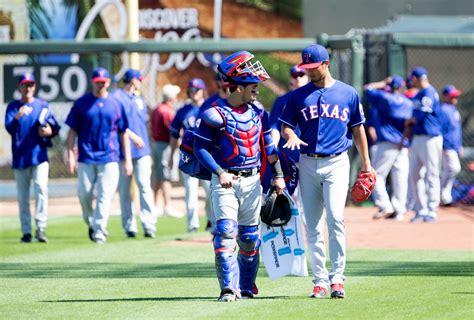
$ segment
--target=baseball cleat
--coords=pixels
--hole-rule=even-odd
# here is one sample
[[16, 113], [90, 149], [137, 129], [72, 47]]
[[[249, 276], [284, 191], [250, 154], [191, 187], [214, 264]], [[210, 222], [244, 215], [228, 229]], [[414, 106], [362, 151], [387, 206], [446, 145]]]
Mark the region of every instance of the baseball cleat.
[[244, 299], [253, 299], [254, 297], [254, 296], [253, 292], [249, 291], [244, 291], [246, 290], [242, 291], [241, 292], [241, 297], [239, 298]]
[[259, 293], [259, 290], [256, 284], [254, 283], [252, 287], [252, 292], [255, 296], [256, 295]]
[[35, 238], [36, 238], [38, 242], [46, 243], [48, 242], [48, 238], [46, 236], [44, 229], [40, 229], [42, 228], [36, 230], [36, 232]]
[[420, 223], [424, 221], [424, 215], [417, 214], [409, 221], [412, 223]]
[[393, 215], [395, 213], [393, 212], [388, 212], [384, 210], [380, 210], [373, 215], [373, 219], [375, 219], [388, 218], [388, 217]]
[[135, 238], [137, 234], [137, 232], [131, 231], [127, 231], [126, 234], [127, 237], [130, 238]]
[[153, 232], [149, 230], [145, 230], [144, 235], [145, 238], [154, 238], [156, 237], [154, 232]]
[[231, 289], [226, 288], [221, 291], [221, 294], [219, 298], [218, 299], [219, 302], [235, 302], [236, 300], [236, 296], [235, 292]]
[[93, 229], [90, 227], [89, 226], [88, 232], [88, 236], [91, 241], [94, 241], [93, 234]]
[[30, 234], [24, 234], [20, 240], [20, 242], [25, 243], [31, 243], [32, 241], [32, 235]]
[[312, 298], [316, 298], [320, 299], [322, 298], [326, 298], [327, 294], [327, 289], [323, 287], [319, 286], [315, 286], [311, 295], [309, 296]]
[[344, 285], [339, 283], [336, 283], [331, 285], [331, 298], [343, 299], [345, 296]]
[[428, 215], [427, 215], [423, 217], [423, 221], [429, 223], [434, 223], [436, 222], [436, 218], [432, 216]]

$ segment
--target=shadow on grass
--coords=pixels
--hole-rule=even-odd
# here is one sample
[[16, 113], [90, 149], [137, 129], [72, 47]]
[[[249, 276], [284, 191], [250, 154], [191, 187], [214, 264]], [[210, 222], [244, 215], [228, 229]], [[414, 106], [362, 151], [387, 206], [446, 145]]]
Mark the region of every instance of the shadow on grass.
[[[214, 264], [210, 263], [157, 264], [144, 263], [46, 263], [0, 263], [0, 278], [216, 278]], [[363, 276], [372, 276], [376, 277], [385, 276], [474, 276], [474, 262], [403, 262], [381, 261], [348, 261], [345, 274], [352, 277]], [[262, 264], [260, 268], [260, 275], [266, 274]]]
[[[46, 300], [40, 302], [47, 303], [67, 303], [102, 302], [130, 302], [153, 301], [213, 301], [217, 301], [217, 297], [156, 297], [154, 298], [122, 298], [100, 299], [89, 299], [67, 300]], [[258, 297], [254, 300], [267, 300], [284, 299], [288, 299], [290, 296], [269, 296], [265, 297]]]
[[212, 278], [216, 277], [214, 265], [209, 263], [158, 264], [144, 263], [141, 264], [133, 263], [32, 263], [0, 263], [0, 278]]

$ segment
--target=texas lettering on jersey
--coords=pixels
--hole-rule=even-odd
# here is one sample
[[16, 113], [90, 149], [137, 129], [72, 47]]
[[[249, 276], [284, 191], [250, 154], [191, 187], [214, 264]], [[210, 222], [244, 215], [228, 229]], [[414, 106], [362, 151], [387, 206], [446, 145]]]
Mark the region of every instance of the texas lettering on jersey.
[[318, 118], [329, 118], [338, 119], [345, 122], [348, 118], [349, 111], [349, 107], [341, 107], [338, 105], [325, 104], [321, 104], [321, 114], [319, 111], [318, 105], [312, 105], [305, 108], [300, 111], [305, 121], [307, 121]]

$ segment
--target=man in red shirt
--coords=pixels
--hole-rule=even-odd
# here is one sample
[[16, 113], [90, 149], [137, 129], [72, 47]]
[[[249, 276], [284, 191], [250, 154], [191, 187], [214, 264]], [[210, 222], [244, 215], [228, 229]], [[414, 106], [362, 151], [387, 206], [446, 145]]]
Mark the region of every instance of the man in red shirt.
[[[175, 114], [175, 105], [178, 101], [177, 97], [181, 89], [175, 85], [168, 84], [162, 87], [162, 94], [163, 102], [156, 107], [151, 116], [151, 130], [153, 141], [152, 147], [154, 179], [153, 188], [155, 196], [155, 202], [158, 215], [166, 215], [174, 217], [182, 217], [183, 213], [178, 212], [171, 207], [170, 197], [172, 185], [171, 182], [175, 182], [179, 180], [177, 166], [178, 161], [178, 151], [173, 155], [175, 159], [174, 164], [170, 168], [169, 163], [171, 148], [169, 143], [170, 139], [170, 126]], [[160, 207], [158, 203], [160, 190], [163, 192], [163, 207]]]

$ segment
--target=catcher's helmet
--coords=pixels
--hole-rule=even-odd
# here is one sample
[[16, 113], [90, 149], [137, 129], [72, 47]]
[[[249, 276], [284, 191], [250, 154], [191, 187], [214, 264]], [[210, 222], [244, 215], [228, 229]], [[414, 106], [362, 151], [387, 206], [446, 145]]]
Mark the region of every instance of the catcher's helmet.
[[281, 226], [286, 225], [290, 221], [291, 217], [291, 206], [292, 200], [286, 192], [280, 195], [277, 194], [275, 187], [271, 187], [261, 209], [261, 213], [260, 214], [262, 222], [263, 222], [269, 226]]
[[249, 61], [255, 56], [247, 51], [238, 51], [225, 58], [217, 67], [217, 72], [221, 74], [223, 79], [233, 84], [245, 84], [258, 83], [266, 80], [270, 78], [268, 74], [260, 62], [260, 61], [253, 62]]

